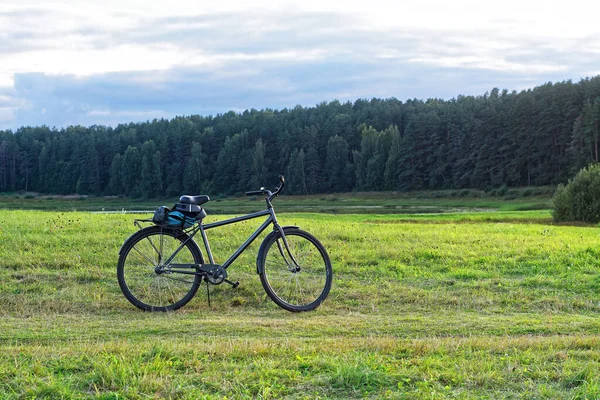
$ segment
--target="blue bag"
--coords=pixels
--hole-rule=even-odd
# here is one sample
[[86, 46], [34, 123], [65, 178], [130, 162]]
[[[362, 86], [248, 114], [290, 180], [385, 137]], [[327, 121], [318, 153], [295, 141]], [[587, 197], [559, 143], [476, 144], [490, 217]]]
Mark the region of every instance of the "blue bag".
[[194, 225], [197, 221], [196, 217], [188, 216], [179, 211], [170, 211], [168, 215], [167, 226], [172, 227], [177, 227], [186, 229]]

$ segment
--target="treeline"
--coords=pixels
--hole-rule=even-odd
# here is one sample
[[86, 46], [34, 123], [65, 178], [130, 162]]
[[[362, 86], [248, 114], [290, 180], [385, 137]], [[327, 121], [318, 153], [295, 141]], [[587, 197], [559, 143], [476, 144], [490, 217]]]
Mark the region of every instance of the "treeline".
[[311, 107], [298, 106], [292, 109], [233, 112], [215, 116], [189, 116], [120, 125], [114, 128], [102, 126], [72, 126], [67, 128], [23, 127], [14, 132], [0, 130], [0, 191], [33, 191], [56, 194], [125, 195], [135, 197], [175, 196], [184, 193], [233, 194], [275, 183], [277, 174], [284, 173], [289, 183], [285, 192], [298, 194], [363, 190], [406, 190], [545, 185], [563, 182], [584, 166], [599, 160], [600, 124], [600, 80], [600, 76], [573, 83], [569, 81], [545, 85], [517, 93], [495, 89], [481, 96], [461, 96], [451, 100], [418, 100], [376, 99], [342, 103], [335, 101]]

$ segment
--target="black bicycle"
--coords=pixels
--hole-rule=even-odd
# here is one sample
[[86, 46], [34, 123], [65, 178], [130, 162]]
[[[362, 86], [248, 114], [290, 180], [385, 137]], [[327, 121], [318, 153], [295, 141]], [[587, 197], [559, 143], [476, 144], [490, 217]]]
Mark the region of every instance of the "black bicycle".
[[[228, 279], [227, 269], [271, 223], [274, 229], [266, 236], [259, 249], [256, 266], [262, 284], [268, 296], [280, 307], [293, 312], [310, 311], [319, 306], [328, 295], [332, 282], [332, 266], [325, 248], [315, 237], [296, 226], [280, 226], [271, 202], [281, 191], [285, 183], [284, 177], [280, 175], [280, 183], [274, 191], [263, 189], [247, 192], [246, 195], [266, 195], [267, 210], [208, 224], [201, 222], [207, 214], [201, 205], [210, 200], [208, 196], [182, 196], [173, 209], [161, 207], [156, 211], [153, 220], [144, 220], [155, 225], [144, 228], [135, 220], [140, 230], [127, 239], [121, 247], [117, 270], [118, 282], [125, 297], [135, 306], [146, 311], [171, 311], [182, 307], [194, 297], [203, 281], [208, 285], [218, 285], [224, 282], [236, 287], [240, 284]], [[210, 229], [255, 218], [267, 216], [265, 222], [222, 264], [215, 263], [206, 233]], [[209, 263], [205, 263], [203, 255], [193, 238], [197, 233], [201, 234]]]

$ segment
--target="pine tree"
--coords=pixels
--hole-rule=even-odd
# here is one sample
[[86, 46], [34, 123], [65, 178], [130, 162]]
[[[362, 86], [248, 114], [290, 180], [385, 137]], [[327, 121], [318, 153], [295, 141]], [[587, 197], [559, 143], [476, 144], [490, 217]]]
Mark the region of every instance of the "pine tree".
[[397, 190], [398, 182], [399, 171], [398, 166], [402, 150], [402, 139], [396, 125], [389, 127], [392, 139], [389, 154], [386, 162], [384, 174], [384, 186], [385, 190]]
[[159, 167], [156, 171], [157, 165], [154, 160], [157, 151], [154, 141], [150, 140], [145, 142], [142, 146], [140, 154], [141, 158], [140, 183], [139, 187], [141, 195], [146, 198], [154, 198], [158, 192], [159, 186], [162, 183], [159, 177], [161, 175]]
[[286, 172], [286, 180], [288, 187], [286, 190], [289, 194], [296, 194], [303, 195], [307, 194], [305, 171], [305, 158], [303, 149], [298, 150], [297, 148], [292, 151]]
[[251, 186], [257, 188], [265, 185], [266, 177], [268, 170], [267, 170], [265, 154], [266, 152], [266, 147], [261, 139], [258, 139], [254, 147], [252, 159], [252, 171]]
[[140, 192], [141, 162], [141, 158], [137, 147], [129, 146], [125, 152], [122, 160], [121, 177], [121, 183], [127, 196], [139, 196]]
[[341, 192], [349, 190], [352, 188], [354, 183], [351, 174], [353, 174], [352, 166], [349, 161], [349, 151], [347, 142], [341, 137], [336, 135], [330, 138], [327, 145], [327, 156], [326, 165], [328, 188], [328, 192]]
[[194, 142], [192, 146], [191, 155], [184, 174], [184, 189], [186, 193], [200, 193], [202, 187], [208, 176], [206, 175], [205, 156], [202, 150], [202, 146], [198, 142]]
[[117, 153], [113, 158], [110, 166], [109, 173], [109, 183], [108, 188], [110, 194], [117, 195], [124, 193], [124, 189], [122, 183], [121, 173], [122, 165], [121, 155]]

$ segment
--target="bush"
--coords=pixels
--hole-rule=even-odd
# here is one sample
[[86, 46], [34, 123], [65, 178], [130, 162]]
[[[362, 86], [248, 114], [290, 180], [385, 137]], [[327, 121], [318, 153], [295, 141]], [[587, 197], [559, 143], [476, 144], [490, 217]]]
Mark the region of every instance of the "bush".
[[567, 185], [559, 185], [553, 197], [553, 218], [555, 222], [578, 221], [593, 223], [600, 222], [600, 164], [595, 164], [581, 170], [574, 178], [569, 181]]
[[532, 195], [537, 196], [542, 196], [551, 195], [555, 192], [555, 188], [551, 187], [539, 187], [534, 189], [533, 188]]
[[530, 188], [528, 188], [524, 190], [521, 195], [523, 196], [521, 197], [528, 197], [532, 195], [533, 194], [533, 190]]
[[572, 220], [571, 211], [571, 201], [569, 193], [566, 189], [565, 185], [561, 184], [557, 188], [552, 200], [553, 202], [553, 209], [552, 213], [553, 219], [556, 222], [568, 221]]
[[496, 195], [499, 197], [503, 196], [507, 193], [508, 189], [505, 183], [496, 191]]

